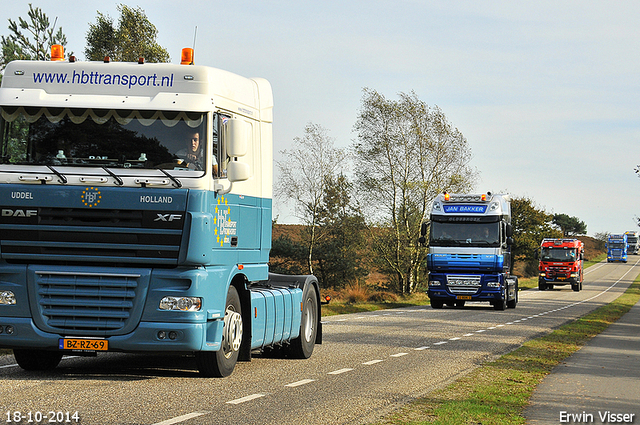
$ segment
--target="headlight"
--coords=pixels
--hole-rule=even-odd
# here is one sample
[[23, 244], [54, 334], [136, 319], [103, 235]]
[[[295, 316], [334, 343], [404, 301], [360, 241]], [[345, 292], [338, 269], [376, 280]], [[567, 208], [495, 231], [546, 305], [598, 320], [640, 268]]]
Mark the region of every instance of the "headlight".
[[202, 306], [202, 299], [198, 297], [181, 297], [165, 296], [160, 302], [158, 307], [162, 310], [167, 310], [190, 311], [199, 311]]
[[573, 278], [577, 278], [578, 276], [578, 274], [576, 273], [571, 273], [570, 277]]
[[430, 287], [435, 286], [440, 286], [441, 284], [441, 282], [439, 281], [429, 281], [428, 284]]
[[538, 275], [541, 277], [545, 277], [546, 275], [547, 274], [543, 272]]
[[3, 291], [1, 292], [0, 293], [0, 305], [15, 305], [16, 303], [15, 294], [11, 291]]
[[500, 287], [500, 283], [498, 282], [487, 282], [486, 285], [487, 287], [492, 288], [496, 288]]

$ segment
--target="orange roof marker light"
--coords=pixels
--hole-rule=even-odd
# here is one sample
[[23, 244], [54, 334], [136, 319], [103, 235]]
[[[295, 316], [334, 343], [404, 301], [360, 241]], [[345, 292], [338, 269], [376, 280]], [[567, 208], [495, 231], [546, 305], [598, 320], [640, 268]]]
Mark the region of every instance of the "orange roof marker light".
[[192, 48], [184, 48], [182, 49], [181, 60], [181, 65], [193, 65], [194, 63], [194, 49]]
[[63, 45], [55, 44], [51, 46], [51, 61], [63, 61], [64, 59], [64, 49]]

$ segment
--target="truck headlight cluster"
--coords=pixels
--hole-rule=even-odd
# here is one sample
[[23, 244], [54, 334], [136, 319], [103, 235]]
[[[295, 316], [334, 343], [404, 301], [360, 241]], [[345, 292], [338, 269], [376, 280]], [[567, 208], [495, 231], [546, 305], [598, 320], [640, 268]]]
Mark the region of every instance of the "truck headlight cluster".
[[14, 305], [16, 304], [16, 300], [15, 295], [12, 291], [4, 291], [0, 292], [0, 305]]
[[486, 285], [487, 287], [492, 288], [498, 288], [500, 287], [500, 283], [498, 282], [487, 282]]
[[159, 305], [159, 309], [163, 310], [184, 311], [200, 311], [202, 304], [202, 299], [198, 297], [182, 297], [166, 296], [160, 301]]
[[441, 282], [439, 281], [434, 281], [430, 280], [428, 283], [429, 286], [432, 287], [437, 286], [441, 286]]
[[541, 277], [545, 277], [546, 275], [546, 273], [542, 272], [538, 275]]

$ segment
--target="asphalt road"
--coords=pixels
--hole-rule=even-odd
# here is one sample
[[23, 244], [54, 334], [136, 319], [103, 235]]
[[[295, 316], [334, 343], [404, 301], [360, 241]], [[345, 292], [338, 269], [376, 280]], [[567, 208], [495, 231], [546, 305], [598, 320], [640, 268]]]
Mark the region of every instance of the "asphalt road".
[[[470, 304], [466, 307], [435, 310], [428, 307], [398, 309], [369, 313], [326, 317], [324, 321], [324, 344], [316, 346], [313, 356], [305, 361], [256, 356], [250, 363], [239, 363], [231, 377], [219, 379], [199, 378], [192, 358], [108, 353], [93, 358], [75, 357], [64, 358], [56, 370], [45, 373], [26, 372], [17, 367], [12, 356], [0, 357], [0, 421], [9, 423], [23, 414], [25, 424], [39, 412], [49, 418], [39, 423], [63, 423], [76, 412], [81, 424], [227, 424], [357, 424], [368, 423], [408, 402], [450, 382], [481, 364], [516, 348], [525, 341], [540, 336], [613, 300], [625, 290], [640, 272], [639, 257], [632, 256], [630, 263], [600, 263], [586, 270], [583, 290], [575, 293], [567, 286], [550, 291], [521, 290], [518, 308], [495, 312], [488, 304]], [[52, 411], [58, 416], [51, 422]]]

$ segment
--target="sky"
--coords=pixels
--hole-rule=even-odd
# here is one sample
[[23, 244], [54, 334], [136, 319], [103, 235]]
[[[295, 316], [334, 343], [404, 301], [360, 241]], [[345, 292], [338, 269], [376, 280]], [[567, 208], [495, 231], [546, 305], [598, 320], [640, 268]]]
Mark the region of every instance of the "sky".
[[[470, 0], [316, 1], [193, 1], [82, 2], [62, 0], [32, 0], [67, 36], [67, 49], [83, 60], [87, 30], [100, 12], [117, 20], [119, 3], [142, 8], [158, 31], [157, 42], [169, 51], [173, 63], [179, 63], [181, 48], [195, 46], [195, 62], [251, 77], [263, 77], [271, 82], [274, 94], [274, 160], [283, 160], [280, 151], [291, 148], [309, 122], [323, 126], [338, 148], [347, 148], [358, 138], [353, 129], [362, 103], [363, 88], [373, 89], [390, 100], [412, 91], [429, 106], [438, 106], [468, 141], [479, 177], [475, 192], [500, 192], [531, 199], [535, 206], [553, 214], [566, 214], [585, 222], [588, 235], [638, 230], [635, 217], [640, 217], [640, 180], [633, 170], [640, 162], [640, 2], [625, 0], [609, 1], [543, 0], [519, 2]], [[4, 2], [0, 10], [0, 35], [8, 36], [8, 19], [27, 18], [28, 2]], [[279, 223], [296, 223], [290, 206], [273, 205]]]

